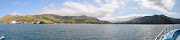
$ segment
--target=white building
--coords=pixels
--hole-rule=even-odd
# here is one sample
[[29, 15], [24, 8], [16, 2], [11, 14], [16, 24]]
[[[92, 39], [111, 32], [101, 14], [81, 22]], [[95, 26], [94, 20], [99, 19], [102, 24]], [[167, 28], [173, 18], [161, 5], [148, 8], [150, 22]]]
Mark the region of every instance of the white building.
[[23, 22], [20, 21], [15, 23], [20, 24]]
[[13, 25], [14, 24], [18, 23], [16, 21], [12, 21]]

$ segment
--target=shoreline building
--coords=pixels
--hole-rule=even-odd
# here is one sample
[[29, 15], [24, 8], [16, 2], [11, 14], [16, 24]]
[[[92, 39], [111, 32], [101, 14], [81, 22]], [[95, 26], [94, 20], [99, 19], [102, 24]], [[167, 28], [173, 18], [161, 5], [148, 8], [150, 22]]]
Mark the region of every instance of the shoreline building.
[[13, 24], [14, 24], [18, 23], [15, 21], [10, 22]]

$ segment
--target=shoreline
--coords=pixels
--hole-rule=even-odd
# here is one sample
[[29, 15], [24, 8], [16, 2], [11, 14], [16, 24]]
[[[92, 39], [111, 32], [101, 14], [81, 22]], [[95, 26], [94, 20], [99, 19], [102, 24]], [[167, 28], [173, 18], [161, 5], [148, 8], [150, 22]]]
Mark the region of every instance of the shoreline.
[[[74, 24], [72, 23], [55, 23], [58, 24]], [[75, 23], [78, 24], [91, 24], [89, 23]], [[1, 24], [11, 24], [9, 23], [0, 23]], [[109, 24], [117, 24], [115, 23], [106, 23]], [[158, 25], [159, 25], [159, 24], [158, 23]], [[160, 23], [160, 25], [161, 25], [161, 24]]]

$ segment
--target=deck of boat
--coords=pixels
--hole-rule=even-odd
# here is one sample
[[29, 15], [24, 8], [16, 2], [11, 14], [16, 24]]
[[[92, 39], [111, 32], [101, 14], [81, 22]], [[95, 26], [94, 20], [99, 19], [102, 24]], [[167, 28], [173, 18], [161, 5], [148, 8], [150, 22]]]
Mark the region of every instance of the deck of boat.
[[160, 33], [159, 35], [155, 36], [155, 40], [163, 40], [164, 36], [168, 36], [166, 35], [170, 30], [174, 29], [174, 25], [172, 29], [171, 29], [170, 25], [169, 27], [165, 27]]

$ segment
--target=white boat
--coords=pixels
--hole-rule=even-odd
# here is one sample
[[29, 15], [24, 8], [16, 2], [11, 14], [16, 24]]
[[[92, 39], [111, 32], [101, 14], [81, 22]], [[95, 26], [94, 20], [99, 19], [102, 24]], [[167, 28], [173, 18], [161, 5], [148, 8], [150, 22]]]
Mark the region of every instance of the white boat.
[[[155, 40], [180, 40], [180, 29], [175, 29], [174, 26], [175, 25], [167, 27], [166, 27], [161, 31], [159, 35], [155, 36]], [[172, 28], [171, 29], [171, 27], [172, 27]]]
[[161, 40], [180, 40], [180, 29], [174, 29], [170, 31], [165, 34], [163, 39]]
[[0, 40], [4, 39], [4, 36], [2, 36], [1, 35]]

